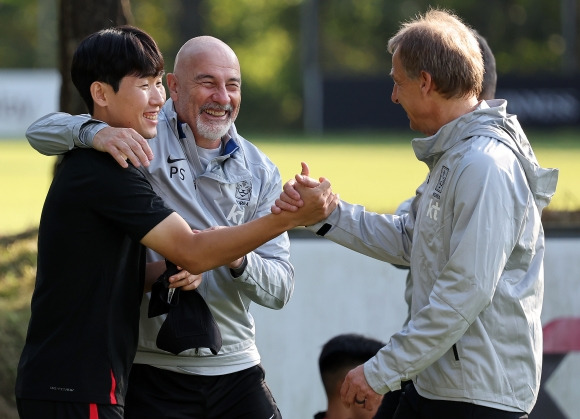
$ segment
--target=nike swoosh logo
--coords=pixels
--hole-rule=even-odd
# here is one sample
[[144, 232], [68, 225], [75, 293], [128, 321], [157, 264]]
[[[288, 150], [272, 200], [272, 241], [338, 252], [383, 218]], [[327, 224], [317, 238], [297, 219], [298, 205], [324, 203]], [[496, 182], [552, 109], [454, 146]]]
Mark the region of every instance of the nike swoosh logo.
[[173, 159], [169, 156], [168, 155], [167, 162], [167, 163], [171, 164], [179, 161], [185, 160], [185, 158], [181, 158]]

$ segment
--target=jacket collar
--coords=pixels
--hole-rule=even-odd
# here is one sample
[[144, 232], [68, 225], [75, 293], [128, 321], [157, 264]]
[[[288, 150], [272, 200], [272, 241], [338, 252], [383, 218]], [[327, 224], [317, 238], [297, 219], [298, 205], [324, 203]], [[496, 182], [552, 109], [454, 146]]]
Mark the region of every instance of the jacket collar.
[[438, 132], [432, 136], [424, 138], [416, 138], [411, 141], [417, 158], [426, 163], [431, 170], [443, 154], [457, 144], [471, 137], [482, 136], [498, 140], [512, 150], [522, 165], [538, 206], [542, 208], [548, 204], [555, 191], [558, 175], [558, 169], [545, 169], [540, 167], [530, 144], [519, 123], [516, 116], [507, 113], [507, 101], [503, 99], [483, 101], [475, 111], [466, 114], [452, 121], [440, 128]]

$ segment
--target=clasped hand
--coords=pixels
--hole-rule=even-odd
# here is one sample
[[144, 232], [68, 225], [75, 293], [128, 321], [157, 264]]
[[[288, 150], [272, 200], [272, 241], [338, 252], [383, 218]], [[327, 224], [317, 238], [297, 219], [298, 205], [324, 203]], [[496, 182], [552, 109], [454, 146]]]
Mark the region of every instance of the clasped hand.
[[295, 176], [295, 178], [288, 181], [283, 187], [283, 191], [280, 196], [271, 207], [272, 214], [279, 214], [285, 211], [292, 212], [296, 212], [305, 205], [304, 196], [315, 194], [321, 199], [325, 201], [321, 208], [321, 214], [317, 222], [329, 216], [338, 204], [339, 198], [338, 194], [332, 193], [330, 183], [327, 179], [322, 177], [317, 181], [309, 176], [310, 172], [308, 165], [302, 161], [301, 165], [302, 169], [300, 174]]

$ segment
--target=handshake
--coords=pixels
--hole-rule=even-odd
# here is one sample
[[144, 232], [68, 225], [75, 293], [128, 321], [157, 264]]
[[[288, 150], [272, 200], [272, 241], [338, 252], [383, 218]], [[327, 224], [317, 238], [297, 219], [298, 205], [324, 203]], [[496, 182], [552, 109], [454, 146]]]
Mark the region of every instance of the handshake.
[[317, 181], [309, 177], [310, 172], [307, 164], [303, 162], [301, 164], [302, 168], [301, 173], [290, 180], [283, 187], [283, 191], [280, 196], [271, 207], [272, 214], [282, 214], [283, 212], [296, 213], [302, 209], [306, 209], [311, 201], [315, 201], [314, 207], [316, 212], [312, 216], [313, 221], [304, 223], [301, 225], [312, 225], [328, 217], [338, 205], [339, 199], [338, 194], [332, 193], [330, 182], [325, 178], [321, 178]]

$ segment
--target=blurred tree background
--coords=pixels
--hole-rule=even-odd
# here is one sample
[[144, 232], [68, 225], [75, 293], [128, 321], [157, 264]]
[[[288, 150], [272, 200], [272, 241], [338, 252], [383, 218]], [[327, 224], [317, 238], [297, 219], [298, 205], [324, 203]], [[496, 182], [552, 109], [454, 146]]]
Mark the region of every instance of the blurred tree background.
[[[451, 9], [486, 37], [496, 56], [498, 74], [528, 74], [557, 75], [576, 73], [578, 65], [578, 0], [443, 0], [436, 2], [425, 0], [276, 0], [163, 0], [115, 0], [129, 9], [125, 11], [129, 22], [146, 30], [156, 39], [166, 58], [167, 72], [171, 71], [176, 52], [187, 39], [202, 34], [213, 35], [227, 42], [237, 53], [241, 63], [243, 78], [243, 110], [237, 124], [243, 132], [301, 131], [305, 117], [303, 96], [312, 90], [303, 88], [303, 74], [318, 75], [322, 78], [355, 77], [387, 77], [390, 67], [389, 55], [385, 52], [387, 40], [397, 30], [399, 23], [425, 11], [430, 5]], [[74, 15], [59, 17], [61, 0], [0, 0], [0, 68], [59, 68], [59, 31], [75, 22]], [[82, 10], [93, 1], [67, 1], [73, 7]], [[96, 28], [86, 25], [89, 34]], [[109, 26], [120, 22], [111, 18]], [[314, 72], [303, 72], [310, 65]]]

